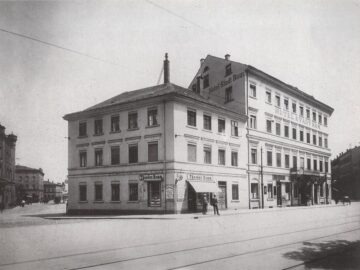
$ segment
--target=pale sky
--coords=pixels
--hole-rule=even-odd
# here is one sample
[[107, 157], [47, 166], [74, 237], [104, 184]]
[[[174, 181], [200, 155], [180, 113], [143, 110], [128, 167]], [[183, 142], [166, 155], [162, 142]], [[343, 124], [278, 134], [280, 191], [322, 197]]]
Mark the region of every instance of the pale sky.
[[[180, 1], [138, 0], [134, 1], [76, 1], [0, 2], [0, 76], [0, 123], [5, 126], [7, 134], [12, 132], [18, 136], [16, 155], [18, 164], [44, 169], [45, 177], [58, 182], [63, 181], [67, 174], [67, 122], [61, 118], [65, 114], [81, 110], [123, 92], [157, 84], [165, 52], [169, 53], [171, 69], [171, 82], [187, 87], [199, 67], [199, 60], [209, 54], [222, 57], [229, 52], [232, 60], [251, 65], [285, 82], [295, 86], [336, 109], [329, 121], [330, 128], [329, 145], [332, 150], [333, 157], [350, 146], [360, 145], [360, 1], [330, 1], [258, 1], [254, 0], [238, 1]], [[91, 56], [85, 56], [8, 33], [3, 30], [31, 37]]]

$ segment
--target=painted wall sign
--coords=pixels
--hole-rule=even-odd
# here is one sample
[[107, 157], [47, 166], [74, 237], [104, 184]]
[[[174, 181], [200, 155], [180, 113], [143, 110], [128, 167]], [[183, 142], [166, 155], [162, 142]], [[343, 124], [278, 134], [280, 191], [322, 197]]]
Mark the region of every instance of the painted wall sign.
[[191, 174], [187, 174], [187, 180], [199, 181], [212, 182], [213, 182], [213, 178], [214, 177], [205, 175]]
[[286, 110], [282, 110], [278, 108], [275, 108], [275, 114], [291, 120], [307, 126], [315, 128], [320, 130], [320, 125], [302, 117], [293, 114]]
[[163, 179], [163, 174], [143, 174], [145, 175], [141, 175], [141, 180], [146, 181], [162, 181]]
[[240, 72], [242, 73], [234, 74], [225, 80], [223, 80], [216, 84], [216, 85], [209, 88], [209, 92], [211, 92], [215, 91], [232, 83], [232, 82], [237, 80], [243, 77], [244, 76], [244, 72]]
[[174, 198], [174, 186], [172, 185], [166, 185], [166, 200], [173, 200]]

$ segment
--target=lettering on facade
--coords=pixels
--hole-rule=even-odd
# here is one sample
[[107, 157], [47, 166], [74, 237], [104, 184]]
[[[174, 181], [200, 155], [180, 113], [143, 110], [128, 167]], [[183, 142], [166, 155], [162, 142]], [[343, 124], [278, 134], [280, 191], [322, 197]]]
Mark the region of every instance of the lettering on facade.
[[145, 181], [162, 181], [163, 179], [163, 174], [144, 174], [140, 176], [140, 180]]
[[212, 92], [224, 87], [241, 78], [244, 76], [244, 72], [240, 72], [242, 73], [234, 74], [227, 79], [225, 80], [223, 80], [216, 84], [216, 85], [209, 88], [209, 92]]
[[275, 108], [275, 114], [291, 120], [307, 126], [315, 128], [320, 130], [320, 125], [309, 120], [294, 114], [293, 114], [286, 110], [282, 110], [278, 108]]
[[200, 181], [209, 182], [213, 182], [213, 177], [211, 176], [200, 175], [194, 174], [188, 174], [187, 176], [187, 180]]

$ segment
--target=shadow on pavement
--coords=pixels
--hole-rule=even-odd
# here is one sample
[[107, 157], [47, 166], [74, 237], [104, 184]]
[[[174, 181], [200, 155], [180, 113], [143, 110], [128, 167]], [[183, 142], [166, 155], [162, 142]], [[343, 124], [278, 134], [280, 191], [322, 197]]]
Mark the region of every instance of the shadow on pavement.
[[33, 214], [21, 215], [24, 217], [37, 217], [42, 218], [57, 217], [62, 217], [66, 216], [66, 213], [51, 213], [47, 214]]
[[305, 269], [331, 269], [335, 270], [346, 269], [360, 269], [360, 241], [336, 240], [332, 241], [328, 241], [320, 243], [303, 242], [303, 247], [299, 250], [285, 253], [283, 256], [289, 259], [300, 261], [299, 265], [303, 265]]

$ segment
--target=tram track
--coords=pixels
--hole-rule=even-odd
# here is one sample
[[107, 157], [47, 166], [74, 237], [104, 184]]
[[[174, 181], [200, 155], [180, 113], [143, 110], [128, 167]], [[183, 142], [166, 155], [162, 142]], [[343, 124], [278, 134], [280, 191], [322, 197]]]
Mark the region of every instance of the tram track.
[[[187, 252], [214, 247], [219, 247], [234, 244], [247, 242], [251, 241], [283, 236], [321, 229], [344, 226], [352, 224], [360, 224], [358, 219], [354, 221], [338, 223], [322, 226], [315, 226], [304, 229], [274, 234], [269, 234], [257, 237], [251, 237], [238, 240], [229, 241], [201, 246], [170, 251], [168, 252], [157, 253], [144, 256], [139, 256], [131, 258], [117, 260], [101, 263], [72, 268], [68, 268], [71, 270], [92, 268], [119, 263], [144, 259], [174, 254], [178, 253]], [[48, 261], [65, 259], [71, 257], [79, 257], [89, 255], [94, 255], [108, 252], [119, 251], [128, 249], [148, 247], [173, 243], [174, 244], [181, 242], [204, 238], [208, 238], [208, 236], [202, 236], [200, 237], [196, 237], [174, 240], [151, 243], [108, 249], [72, 254], [37, 259], [5, 264], [0, 264], [0, 268], [8, 266], [13, 266], [21, 264], [36, 263], [44, 262]], [[231, 256], [214, 259], [214, 261], [259, 252], [266, 250], [260, 249], [249, 252], [237, 254], [232, 254]], [[353, 215], [351, 216], [346, 216], [347, 219], [359, 218], [360, 215]], [[334, 234], [333, 235], [341, 234], [352, 231], [359, 230], [360, 227], [353, 230], [350, 230]], [[331, 236], [330, 234], [312, 239], [306, 239], [309, 240], [319, 239]], [[223, 234], [215, 234], [211, 236], [222, 236], [229, 235], [229, 233]], [[292, 245], [299, 242], [292, 243], [288, 243], [283, 245], [284, 246]], [[168, 269], [178, 269], [182, 267], [186, 267], [187, 265], [182, 266]], [[197, 263], [198, 264], [206, 263], [211, 261], [210, 259], [209, 261]], [[282, 245], [278, 246], [274, 246], [274, 248], [282, 247]], [[338, 220], [333, 218], [328, 220]]]

